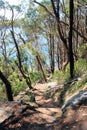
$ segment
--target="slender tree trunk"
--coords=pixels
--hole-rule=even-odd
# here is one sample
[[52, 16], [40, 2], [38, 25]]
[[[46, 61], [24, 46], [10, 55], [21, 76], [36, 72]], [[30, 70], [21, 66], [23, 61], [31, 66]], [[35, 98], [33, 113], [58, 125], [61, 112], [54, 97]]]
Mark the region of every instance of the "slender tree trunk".
[[[10, 7], [12, 12], [12, 16], [11, 25], [12, 30], [10, 31], [12, 36], [13, 40], [14, 41], [17, 52], [19, 64], [18, 67], [23, 77], [26, 81], [27, 84], [30, 89], [32, 89], [30, 77], [27, 75], [26, 74], [23, 69], [23, 66], [21, 61], [21, 57], [18, 45], [17, 41], [14, 34], [14, 23], [13, 25], [14, 21], [14, 12], [12, 7]], [[24, 40], [23, 42], [25, 42]], [[23, 39], [22, 38], [22, 40], [23, 40]]]
[[4, 84], [5, 84], [6, 88], [7, 97], [9, 101], [13, 101], [12, 90], [11, 89], [11, 85], [9, 81], [7, 79], [0, 70], [0, 77]]
[[29, 76], [27, 75], [26, 74], [23, 69], [23, 65], [22, 65], [20, 53], [17, 41], [16, 40], [13, 29], [11, 32], [13, 40], [14, 40], [15, 45], [17, 52], [19, 64], [17, 64], [18, 67], [23, 77], [26, 81], [27, 84], [30, 89], [32, 89], [31, 81]]
[[55, 66], [54, 59], [54, 35], [53, 37], [50, 33], [50, 45], [49, 43], [50, 47], [50, 55], [49, 53], [50, 57], [50, 64], [51, 72], [53, 75]]
[[42, 76], [45, 82], [47, 82], [47, 81], [43, 68], [41, 63], [40, 60], [39, 54], [37, 54], [36, 57], [38, 63], [42, 74]]
[[73, 55], [72, 42], [73, 28], [73, 9], [74, 7], [73, 0], [70, 0], [69, 4], [70, 10], [70, 25], [69, 38], [69, 55], [70, 69], [70, 75], [72, 79], [74, 75], [74, 73], [73, 75], [74, 69], [74, 59]]
[[79, 22], [78, 15], [79, 17], [78, 8], [78, 0], [77, 1], [77, 31], [76, 44], [76, 51], [78, 47], [78, 32], [79, 26]]
[[57, 42], [57, 46], [56, 55], [56, 59], [58, 67], [58, 70], [60, 70], [60, 51], [59, 46], [59, 42]]
[[[38, 69], [40, 69], [42, 74], [42, 76], [45, 82], [47, 82], [47, 81], [43, 68], [40, 60], [40, 56], [39, 53], [37, 53], [36, 58], [37, 61], [39, 66], [38, 65]], [[22, 40], [24, 44], [26, 44], [25, 40], [21, 37], [21, 34], [20, 36], [21, 41]], [[31, 83], [30, 79], [29, 82]]]

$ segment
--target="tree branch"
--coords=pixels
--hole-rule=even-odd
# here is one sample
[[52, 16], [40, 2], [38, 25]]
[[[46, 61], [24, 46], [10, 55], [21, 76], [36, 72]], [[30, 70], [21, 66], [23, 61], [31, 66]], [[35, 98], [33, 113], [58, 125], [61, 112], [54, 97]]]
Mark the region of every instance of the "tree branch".
[[47, 8], [47, 7], [40, 3], [35, 0], [33, 2], [39, 5], [44, 8], [47, 13], [54, 17], [55, 17], [54, 13], [50, 12]]

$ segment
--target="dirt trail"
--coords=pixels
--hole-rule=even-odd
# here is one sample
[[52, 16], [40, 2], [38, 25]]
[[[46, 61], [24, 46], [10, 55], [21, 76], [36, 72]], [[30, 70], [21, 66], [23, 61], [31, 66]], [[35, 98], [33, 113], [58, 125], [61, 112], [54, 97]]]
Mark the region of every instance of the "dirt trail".
[[[56, 101], [54, 101], [54, 97], [51, 97], [47, 99], [46, 96], [47, 90], [48, 92], [47, 84], [37, 84], [36, 83], [35, 88], [33, 92], [35, 95], [36, 104], [39, 106], [34, 109], [33, 110], [27, 107], [26, 107], [24, 111], [20, 112], [22, 113], [17, 112], [19, 108], [15, 106], [16, 107], [15, 116], [10, 117], [9, 119], [0, 125], [0, 130], [58, 130], [60, 126], [60, 124], [59, 126], [61, 120], [60, 119], [62, 113], [60, 108], [57, 107]], [[52, 87], [59, 87], [55, 85], [53, 86]], [[49, 86], [51, 87], [52, 84]]]
[[[57, 85], [54, 83], [49, 84], [51, 85], [43, 84], [36, 84], [33, 93], [35, 94], [36, 106], [35, 108], [31, 107], [28, 105], [24, 105], [20, 103], [16, 102], [18, 100], [20, 99], [20, 95], [19, 95], [16, 97], [15, 102], [11, 103], [7, 102], [7, 103], [0, 104], [0, 119], [1, 123], [3, 120], [1, 119], [6, 119], [7, 114], [11, 114], [10, 118], [6, 120], [2, 123], [0, 125], [0, 130], [87, 130], [87, 102], [83, 103], [85, 104], [76, 109], [69, 109], [62, 115], [61, 109], [59, 108], [58, 107], [58, 100], [56, 100], [55, 95], [60, 86], [61, 87], [63, 86]], [[21, 94], [25, 94], [24, 92]], [[49, 94], [50, 91], [50, 96]]]

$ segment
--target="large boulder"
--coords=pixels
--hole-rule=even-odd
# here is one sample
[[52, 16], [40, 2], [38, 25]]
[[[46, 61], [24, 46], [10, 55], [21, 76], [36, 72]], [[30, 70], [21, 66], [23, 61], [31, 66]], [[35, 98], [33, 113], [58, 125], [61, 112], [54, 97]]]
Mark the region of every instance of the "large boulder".
[[83, 104], [87, 103], [86, 99], [87, 101], [87, 90], [83, 90], [85, 91], [82, 91], [77, 94], [67, 101], [65, 103], [62, 107], [62, 111], [64, 112], [69, 108], [75, 108]]

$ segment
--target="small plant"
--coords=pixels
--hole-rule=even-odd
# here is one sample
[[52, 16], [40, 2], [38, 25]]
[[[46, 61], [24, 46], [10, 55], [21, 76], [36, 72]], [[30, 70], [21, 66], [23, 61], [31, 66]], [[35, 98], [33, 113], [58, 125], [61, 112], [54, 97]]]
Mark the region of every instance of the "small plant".
[[55, 71], [53, 75], [53, 79], [57, 80], [59, 84], [62, 83], [63, 83], [67, 80], [69, 79], [69, 74], [68, 70], [69, 72], [68, 68], [66, 71]]
[[38, 72], [30, 72], [29, 75], [32, 83], [33, 83], [41, 79], [41, 74]]
[[76, 76], [80, 76], [86, 72], [87, 70], [87, 61], [84, 59], [79, 59], [79, 60], [75, 62], [75, 74]]
[[16, 96], [20, 91], [24, 91], [27, 87], [26, 83], [24, 79], [23, 78], [21, 82], [19, 79], [16, 79], [14, 84], [12, 88], [13, 90], [13, 95]]

